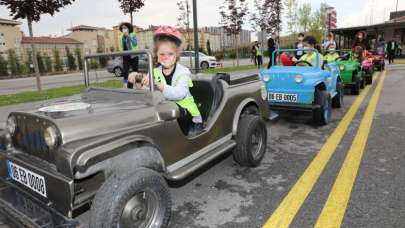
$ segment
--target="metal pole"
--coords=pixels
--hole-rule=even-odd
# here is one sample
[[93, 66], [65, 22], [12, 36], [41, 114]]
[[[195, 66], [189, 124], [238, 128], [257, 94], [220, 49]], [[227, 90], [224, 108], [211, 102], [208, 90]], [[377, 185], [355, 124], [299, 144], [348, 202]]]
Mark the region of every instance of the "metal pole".
[[199, 71], [200, 66], [199, 65], [199, 48], [198, 25], [197, 8], [197, 0], [193, 0], [193, 13], [194, 31], [194, 41], [195, 59], [195, 72], [198, 73]]
[[89, 87], [89, 74], [88, 70], [89, 72], [88, 65], [88, 60], [86, 57], [84, 60], [84, 73], [85, 87]]

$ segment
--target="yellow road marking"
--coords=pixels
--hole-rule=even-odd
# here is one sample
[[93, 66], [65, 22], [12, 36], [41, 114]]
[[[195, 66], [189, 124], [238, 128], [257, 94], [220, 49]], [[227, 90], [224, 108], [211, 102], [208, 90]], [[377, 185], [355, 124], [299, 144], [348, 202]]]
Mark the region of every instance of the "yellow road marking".
[[375, 112], [379, 99], [384, 81], [386, 76], [385, 70], [372, 96], [368, 106], [353, 142], [336, 180], [329, 195], [328, 199], [316, 223], [315, 227], [320, 228], [334, 228], [340, 227], [350, 198], [351, 193], [359, 168], [372, 124]]
[[371, 86], [367, 86], [356, 99], [337, 127], [311, 163], [283, 200], [279, 206], [273, 213], [266, 223], [262, 228], [281, 228], [288, 227], [292, 221], [305, 200], [311, 191], [337, 147], [341, 141], [360, 106], [366, 97], [370, 90]]

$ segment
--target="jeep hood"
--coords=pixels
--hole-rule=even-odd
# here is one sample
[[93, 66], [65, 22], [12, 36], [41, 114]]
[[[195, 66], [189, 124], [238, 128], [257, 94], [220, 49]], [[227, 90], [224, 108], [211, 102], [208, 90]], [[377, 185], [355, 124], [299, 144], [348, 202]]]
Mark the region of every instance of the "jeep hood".
[[86, 90], [82, 93], [57, 102], [48, 102], [33, 110], [26, 112], [31, 114], [49, 119], [56, 124], [62, 135], [64, 143], [76, 140], [104, 134], [113, 131], [118, 131], [124, 129], [129, 126], [133, 126], [142, 123], [148, 123], [156, 120], [155, 110], [153, 105], [151, 105], [152, 98], [147, 93], [141, 94], [130, 93], [123, 91], [117, 91], [91, 88]]
[[269, 71], [266, 71], [267, 74], [270, 74], [270, 76], [275, 75], [291, 75], [295, 76], [297, 75], [320, 76], [320, 71], [318, 68], [314, 67], [309, 67], [289, 66], [274, 66], [276, 67], [272, 67]]

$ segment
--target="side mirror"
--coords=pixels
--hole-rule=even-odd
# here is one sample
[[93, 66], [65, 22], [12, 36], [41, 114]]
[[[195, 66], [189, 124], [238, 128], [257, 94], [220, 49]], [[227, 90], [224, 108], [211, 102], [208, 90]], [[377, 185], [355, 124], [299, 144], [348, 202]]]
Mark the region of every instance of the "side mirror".
[[179, 108], [176, 104], [172, 102], [167, 102], [169, 103], [162, 103], [157, 106], [157, 111], [158, 119], [164, 121], [169, 121], [178, 119], [180, 116], [180, 112]]

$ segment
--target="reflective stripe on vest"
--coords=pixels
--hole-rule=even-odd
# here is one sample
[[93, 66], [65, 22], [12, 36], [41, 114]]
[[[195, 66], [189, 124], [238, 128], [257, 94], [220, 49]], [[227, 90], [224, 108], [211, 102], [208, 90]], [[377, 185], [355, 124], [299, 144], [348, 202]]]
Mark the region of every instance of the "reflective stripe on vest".
[[[197, 117], [201, 116], [199, 109], [192, 96], [190, 96], [176, 102], [179, 106], [187, 110], [193, 117]], [[164, 83], [162, 84], [167, 85], [165, 78], [162, 73], [160, 68], [155, 68], [154, 71], [154, 79], [159, 82]], [[172, 84], [173, 87], [177, 86], [177, 85], [182, 78], [186, 76], [185, 74], [178, 76]], [[190, 78], [188, 83], [189, 88], [194, 86], [193, 85], [191, 78]]]

